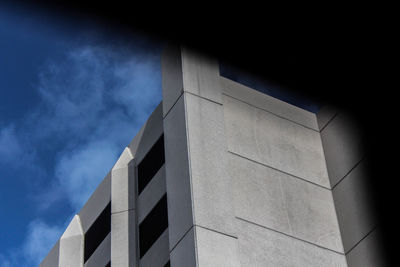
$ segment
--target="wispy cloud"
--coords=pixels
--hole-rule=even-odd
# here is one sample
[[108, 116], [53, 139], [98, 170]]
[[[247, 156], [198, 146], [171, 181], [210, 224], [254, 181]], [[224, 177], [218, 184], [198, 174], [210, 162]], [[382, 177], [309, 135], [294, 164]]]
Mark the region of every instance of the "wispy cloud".
[[[159, 54], [153, 50], [142, 48], [132, 49], [128, 52], [120, 50], [116, 47], [92, 46], [79, 47], [70, 51], [63, 60], [55, 62], [50, 61], [41, 68], [37, 88], [40, 94], [41, 102], [23, 121], [0, 128], [0, 155], [3, 159], [10, 159], [10, 168], [19, 168], [12, 162], [25, 151], [29, 151], [31, 165], [43, 169], [44, 176], [34, 195], [39, 207], [38, 212], [42, 212], [58, 202], [66, 201], [74, 211], [78, 211], [110, 169], [123, 149], [129, 142], [161, 99], [161, 84]], [[43, 220], [33, 220], [27, 228], [27, 238], [18, 250], [22, 252], [11, 251], [9, 255], [0, 255], [1, 267], [7, 267], [15, 264], [22, 255], [34, 265], [38, 263], [54, 244], [65, 227]], [[50, 160], [52, 166], [47, 166]]]
[[5, 163], [9, 163], [20, 157], [23, 153], [22, 147], [18, 138], [16, 134], [14, 125], [10, 125], [2, 129], [0, 129], [0, 158], [1, 156], [3, 162]]
[[50, 225], [41, 220], [36, 219], [31, 222], [27, 227], [27, 234], [23, 244], [17, 249], [11, 250], [7, 252], [7, 255], [3, 254], [0, 254], [0, 267], [32, 266], [38, 266], [42, 260], [54, 245], [61, 235], [65, 225], [60, 226], [54, 225]]
[[33, 264], [37, 266], [46, 255], [55, 243], [62, 233], [62, 227], [54, 225], [49, 225], [41, 220], [34, 220], [29, 224], [28, 229], [28, 234], [24, 244], [22, 252], [26, 261]]
[[[78, 209], [87, 199], [90, 194], [107, 173], [118, 156], [146, 119], [161, 99], [159, 55], [150, 53], [146, 51], [138, 51], [126, 58], [121, 58], [117, 51], [107, 47], [85, 46], [69, 52], [63, 62], [48, 62], [41, 70], [39, 74], [39, 82], [37, 86], [41, 97], [41, 103], [16, 131], [14, 126], [8, 126], [1, 131], [0, 142], [7, 143], [0, 152], [5, 155], [8, 151], [8, 158], [15, 158], [16, 153], [20, 153], [21, 145], [17, 140], [25, 140], [23, 145], [33, 150], [45, 150], [56, 155], [54, 159], [53, 181], [46, 180], [47, 185], [58, 186], [64, 189], [70, 203], [74, 209]], [[47, 187], [42, 193], [47, 193]], [[51, 150], [57, 147], [57, 151]]]

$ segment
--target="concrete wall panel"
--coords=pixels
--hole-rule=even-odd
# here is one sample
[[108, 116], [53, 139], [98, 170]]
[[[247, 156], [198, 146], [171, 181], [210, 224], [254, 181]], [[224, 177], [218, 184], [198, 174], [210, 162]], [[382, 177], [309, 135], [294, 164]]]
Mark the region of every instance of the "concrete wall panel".
[[198, 264], [199, 267], [223, 267], [227, 266], [232, 267], [240, 267], [238, 256], [238, 242], [236, 238], [219, 233], [200, 227], [195, 227], [196, 239], [197, 244]]
[[222, 97], [221, 88], [219, 82], [219, 65], [217, 60], [208, 57], [192, 50], [184, 48], [182, 48], [181, 52], [183, 75], [183, 83], [185, 92], [189, 92], [195, 95], [220, 103], [222, 103]]
[[138, 223], [140, 224], [161, 198], [162, 198], [166, 191], [165, 178], [165, 166], [164, 164], [141, 193], [137, 200], [138, 204], [137, 203], [138, 217]]
[[241, 266], [252, 267], [273, 267], [277, 266], [282, 267], [322, 267], [347, 267], [345, 255], [331, 251], [293, 238], [252, 224], [244, 222], [239, 220], [239, 229], [241, 229], [238, 235], [239, 250], [239, 254]]
[[327, 189], [311, 184], [278, 171], [239, 157], [235, 155], [229, 155], [229, 171], [233, 180], [234, 188], [235, 210], [236, 216], [263, 226], [339, 252], [343, 252], [343, 248], [342, 244], [334, 206], [331, 191]]
[[58, 241], [53, 247], [47, 255], [42, 261], [39, 266], [40, 267], [58, 267], [59, 261], [59, 249], [60, 241]]
[[168, 211], [169, 233], [169, 244], [172, 249], [177, 243], [192, 226], [193, 224], [191, 188], [188, 153], [186, 129], [186, 124], [184, 100], [183, 94], [164, 120], [165, 155], [166, 160], [165, 164], [166, 180], [166, 186], [168, 197]]
[[163, 108], [163, 116], [167, 116], [166, 115], [181, 95], [183, 91], [182, 63], [181, 54], [181, 49], [175, 45], [175, 47], [169, 46], [164, 49], [162, 53], [161, 65], [162, 73], [162, 80]]
[[104, 209], [107, 206], [111, 199], [111, 171], [103, 180], [81, 210], [80, 209], [79, 215], [83, 229], [84, 233], [87, 231], [98, 216]]
[[227, 172], [226, 165], [226, 146], [222, 106], [213, 102], [198, 97], [190, 94], [185, 94], [186, 107], [187, 111], [187, 122], [189, 146], [190, 164], [193, 196], [195, 224], [231, 235], [235, 235], [234, 224], [234, 213], [232, 193], [232, 184], [231, 179]]
[[371, 193], [366, 184], [367, 177], [366, 166], [366, 162], [363, 161], [353, 169], [349, 175], [338, 184], [333, 190], [333, 194], [338, 218], [341, 230], [344, 247], [346, 252], [369, 233], [377, 224], [375, 215], [372, 210], [373, 206], [371, 200]]
[[323, 143], [329, 176], [331, 182], [331, 186], [333, 187], [361, 160], [364, 153], [362, 147], [361, 136], [358, 132], [354, 121], [342, 114], [338, 114], [323, 130], [321, 133], [321, 138]]
[[231, 80], [224, 77], [220, 77], [220, 80], [223, 92], [227, 95], [245, 102], [251, 105], [270, 112], [279, 116], [287, 119], [310, 128], [316, 130], [318, 130], [317, 120], [315, 114], [280, 100], [245, 86], [241, 84]]
[[141, 259], [140, 262], [140, 267], [162, 267], [168, 262], [169, 258], [169, 249], [168, 234], [168, 230], [167, 228], [164, 232], [157, 240]]
[[163, 123], [162, 106], [161, 102], [152, 113], [147, 121], [146, 121], [141, 138], [134, 156], [136, 163], [139, 164], [143, 158], [144, 158], [151, 148], [156, 142], [163, 132]]
[[347, 261], [349, 267], [384, 267], [389, 266], [385, 260], [381, 246], [379, 244], [381, 243], [380, 236], [380, 232], [377, 230], [375, 230], [371, 233], [361, 242], [352, 250], [347, 255]]
[[326, 105], [328, 106], [324, 106], [318, 111], [317, 116], [318, 126], [318, 130], [322, 131], [321, 130], [326, 127], [327, 124], [335, 117], [337, 113], [337, 109], [332, 106]]
[[[192, 227], [175, 247], [172, 247], [172, 251], [170, 253], [170, 261], [171, 267], [183, 267], [181, 266], [190, 267], [197, 267], [197, 259], [195, 243], [195, 234], [194, 227]], [[171, 243], [170, 246], [171, 248]]]
[[234, 99], [230, 97], [224, 97], [224, 109], [228, 147], [229, 150], [235, 153], [309, 181], [328, 188], [330, 187], [320, 136], [318, 132], [304, 127]]

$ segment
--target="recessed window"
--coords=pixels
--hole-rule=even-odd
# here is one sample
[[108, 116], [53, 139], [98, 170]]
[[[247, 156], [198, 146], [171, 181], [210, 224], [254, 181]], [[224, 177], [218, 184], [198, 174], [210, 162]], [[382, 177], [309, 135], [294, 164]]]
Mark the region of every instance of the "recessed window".
[[144, 219], [139, 226], [139, 242], [140, 258], [142, 258], [145, 254], [161, 235], [168, 227], [168, 222], [167, 199], [167, 195], [165, 194], [151, 211]]
[[158, 171], [163, 165], [165, 163], [164, 146], [164, 135], [162, 135], [153, 146], [147, 154], [139, 164], [138, 167], [138, 193], [140, 194], [146, 186], [151, 180]]
[[108, 262], [106, 266], [104, 267], [111, 267], [111, 262]]
[[166, 267], [170, 267], [170, 261], [169, 261], [163, 266]]
[[111, 231], [111, 201], [101, 213], [85, 234], [84, 243], [85, 243], [84, 250], [84, 261], [86, 262], [98, 247]]

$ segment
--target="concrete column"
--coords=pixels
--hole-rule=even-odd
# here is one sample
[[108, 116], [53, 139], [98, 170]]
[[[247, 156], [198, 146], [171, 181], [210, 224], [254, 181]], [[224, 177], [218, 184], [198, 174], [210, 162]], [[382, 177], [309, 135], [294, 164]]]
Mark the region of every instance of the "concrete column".
[[[133, 163], [133, 157], [130, 148], [125, 148], [125, 149], [111, 171], [111, 258], [112, 266], [117, 267], [125, 267], [138, 266], [134, 264], [136, 257], [136, 248], [134, 240], [136, 236], [135, 229], [135, 190], [134, 167], [130, 168], [131, 163]], [[133, 172], [129, 170], [133, 168]]]
[[[222, 92], [220, 84], [218, 62], [205, 56], [185, 48], [179, 49], [166, 49], [163, 58], [163, 104], [164, 130], [166, 153], [166, 182], [168, 198], [169, 232], [169, 241], [171, 256], [171, 266], [240, 266], [237, 257], [237, 238], [235, 228], [235, 221], [230, 177], [227, 172], [226, 153], [226, 143], [222, 102]], [[195, 247], [195, 255], [189, 252]]]
[[73, 219], [60, 239], [59, 248], [59, 262], [58, 267], [68, 267], [72, 266], [83, 267], [84, 265], [84, 235], [82, 226], [79, 215], [75, 215]]

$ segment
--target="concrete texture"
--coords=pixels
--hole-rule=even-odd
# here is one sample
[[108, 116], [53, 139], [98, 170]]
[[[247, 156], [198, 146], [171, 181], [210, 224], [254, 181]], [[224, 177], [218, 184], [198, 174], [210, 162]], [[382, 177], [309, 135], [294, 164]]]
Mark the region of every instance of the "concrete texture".
[[330, 121], [336, 116], [337, 112], [337, 108], [327, 105], [328, 106], [323, 106], [318, 112], [317, 114], [318, 128], [319, 131], [323, 130]]
[[213, 59], [201, 54], [201, 53], [190, 50], [191, 49], [182, 48], [181, 53], [182, 64], [183, 86], [183, 90], [193, 94], [213, 101], [218, 103], [222, 103], [222, 93], [220, 85], [219, 76], [219, 65], [217, 60]]
[[238, 256], [238, 242], [237, 238], [229, 236], [213, 231], [199, 227], [195, 227], [196, 244], [197, 252], [197, 256], [198, 266], [211, 267], [223, 267], [227, 266], [232, 267], [240, 267]]
[[106, 266], [106, 264], [110, 261], [111, 257], [111, 233], [107, 235], [107, 236], [95, 251], [87, 261], [85, 264], [85, 267], [95, 267]]
[[[198, 265], [196, 259], [197, 259], [197, 255], [195, 244], [195, 232], [193, 226], [184, 236], [180, 242], [174, 247], [172, 247], [172, 251], [170, 253], [170, 259], [171, 267], [177, 267], [181, 266], [190, 267], [197, 267]], [[171, 243], [170, 246], [171, 248]]]
[[125, 211], [134, 207], [134, 203], [130, 203], [129, 198], [129, 194], [132, 190], [134, 188], [133, 183], [129, 181], [128, 166], [124, 167], [126, 168], [113, 169], [111, 172], [111, 212], [113, 213], [118, 212]]
[[189, 165], [187, 141], [184, 99], [183, 94], [164, 120], [165, 155], [166, 186], [168, 197], [168, 211], [169, 233], [169, 240], [170, 248], [174, 247], [177, 243], [192, 226], [193, 224], [192, 201], [191, 184], [189, 170]]
[[362, 158], [364, 154], [360, 137], [363, 136], [359, 133], [354, 121], [344, 114], [338, 114], [323, 130], [321, 133], [321, 138], [323, 143], [329, 176], [331, 182], [331, 186], [334, 187]]
[[59, 262], [59, 249], [60, 241], [58, 241], [53, 247], [47, 255], [42, 261], [39, 266], [40, 267], [57, 267]]
[[238, 221], [238, 226], [241, 230], [238, 235], [239, 253], [241, 266], [252, 267], [265, 267], [269, 266], [290, 267], [296, 266], [297, 267], [347, 267], [345, 256], [336, 252], [331, 251], [281, 234], [243, 221]]
[[228, 150], [237, 154], [264, 164], [317, 184], [328, 188], [330, 186], [320, 137], [318, 132], [301, 126], [292, 122], [251, 106], [227, 96], [224, 99], [224, 108], [226, 132], [228, 143]]
[[141, 259], [140, 262], [140, 267], [162, 267], [168, 262], [169, 258], [169, 249], [168, 234], [168, 230], [167, 228], [164, 232], [157, 240]]
[[239, 157], [235, 155], [229, 155], [229, 172], [233, 180], [234, 187], [235, 211], [236, 216], [263, 226], [286, 234], [339, 252], [343, 252], [343, 248], [342, 244], [334, 206], [331, 191], [295, 178], [283, 173]]
[[100, 184], [81, 210], [80, 209], [79, 215], [81, 222], [83, 230], [85, 233], [103, 210], [107, 206], [111, 199], [111, 171], [104, 179]]
[[234, 224], [234, 214], [232, 192], [232, 184], [231, 179], [227, 172], [226, 163], [226, 149], [224, 126], [223, 109], [221, 105], [190, 94], [185, 94], [187, 118], [187, 132], [189, 143], [189, 151], [193, 201], [194, 209], [194, 224], [202, 226], [220, 232], [230, 235], [235, 235]]
[[128, 165], [133, 159], [132, 155], [129, 148], [127, 146], [112, 169], [111, 174], [111, 212], [113, 213], [123, 211], [134, 208], [135, 203], [132, 202], [129, 195], [130, 192], [133, 192], [134, 188], [134, 182], [129, 179]]
[[360, 243], [347, 255], [347, 262], [349, 267], [385, 267], [389, 266], [387, 262], [384, 259], [383, 251], [379, 244], [381, 243], [379, 230], [375, 230], [371, 233]]
[[60, 239], [59, 252], [59, 267], [71, 267], [69, 266], [83, 267], [84, 265], [83, 259], [84, 255], [84, 235], [82, 227], [79, 216], [75, 215], [74, 217]]
[[159, 104], [156, 108], [152, 113], [149, 118], [145, 124], [141, 138], [138, 146], [134, 155], [135, 160], [138, 165], [141, 161], [145, 156], [151, 148], [155, 142], [159, 139], [163, 132], [163, 125], [162, 108], [162, 104]]
[[350, 249], [363, 238], [373, 229], [375, 228], [377, 224], [375, 215], [372, 210], [373, 204], [371, 201], [371, 192], [367, 186], [366, 183], [368, 176], [366, 169], [366, 161], [364, 160], [351, 171], [348, 176], [344, 179], [334, 188], [333, 193], [338, 218], [341, 229], [343, 243], [346, 253]]
[[135, 212], [136, 211], [132, 210], [111, 214], [111, 259], [113, 267], [123, 267], [134, 266], [133, 263], [136, 256], [136, 249], [137, 249], [135, 240], [137, 236], [136, 235], [135, 226], [136, 228], [135, 219]]
[[[111, 200], [111, 232], [90, 257], [85, 266], [105, 266], [111, 258], [113, 267], [141, 266], [162, 267], [170, 260], [171, 267], [240, 267], [290, 266], [303, 267], [333, 266], [338, 267], [383, 266], [374, 222], [370, 218], [369, 194], [364, 189], [363, 161], [357, 166], [363, 154], [360, 149], [361, 142], [353, 123], [335, 109], [327, 107], [314, 114], [219, 76], [218, 62], [186, 48], [172, 48], [163, 53], [162, 60], [163, 103], [158, 106], [120, 157], [112, 169], [73, 221], [61, 239], [42, 262], [41, 267], [70, 266], [82, 266], [82, 246], [84, 234]], [[139, 260], [138, 226], [165, 193], [167, 193], [168, 227]], [[165, 163], [149, 182], [138, 197], [136, 188], [137, 180], [137, 166], [162, 134], [164, 134]]]
[[166, 191], [165, 178], [165, 166], [164, 164], [141, 193], [137, 200], [138, 220], [139, 225], [147, 215], [164, 195]]
[[169, 111], [181, 95], [183, 91], [182, 63], [181, 54], [181, 48], [174, 46], [169, 46], [164, 49], [162, 55], [161, 65], [162, 73], [162, 84], [163, 88], [162, 92], [163, 96], [163, 116], [165, 117]]
[[220, 81], [223, 93], [234, 98], [247, 103], [255, 107], [265, 110], [283, 118], [285, 118], [289, 120], [309, 128], [316, 130], [318, 130], [317, 120], [315, 114], [297, 107], [285, 102], [267, 95], [245, 86], [236, 82], [220, 76]]

